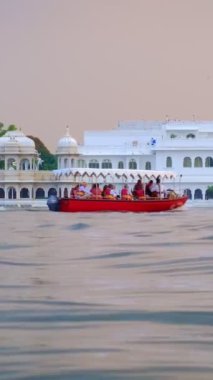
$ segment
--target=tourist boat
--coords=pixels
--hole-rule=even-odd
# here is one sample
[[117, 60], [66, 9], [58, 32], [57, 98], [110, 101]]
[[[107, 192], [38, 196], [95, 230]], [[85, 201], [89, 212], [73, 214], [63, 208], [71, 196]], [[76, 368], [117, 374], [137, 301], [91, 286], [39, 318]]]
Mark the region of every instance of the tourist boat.
[[[146, 212], [161, 212], [173, 210], [182, 207], [186, 202], [188, 198], [184, 195], [179, 195], [175, 192], [176, 196], [172, 198], [168, 197], [164, 198], [146, 198], [139, 200], [106, 199], [84, 198], [79, 198], [59, 197], [52, 195], [49, 197], [47, 202], [48, 206], [51, 211], [68, 212], [133, 212], [137, 213]], [[114, 181], [122, 183], [124, 181], [129, 183], [130, 181], [133, 183], [140, 179], [144, 182], [151, 179], [156, 180], [158, 176], [163, 181], [169, 183], [170, 187], [176, 176], [173, 172], [163, 171], [139, 170], [125, 170], [119, 169], [115, 170], [109, 169], [104, 169], [100, 170], [96, 169], [64, 169], [52, 171], [59, 183], [59, 191], [62, 184], [76, 184], [86, 180], [90, 183], [101, 182], [106, 183]]]

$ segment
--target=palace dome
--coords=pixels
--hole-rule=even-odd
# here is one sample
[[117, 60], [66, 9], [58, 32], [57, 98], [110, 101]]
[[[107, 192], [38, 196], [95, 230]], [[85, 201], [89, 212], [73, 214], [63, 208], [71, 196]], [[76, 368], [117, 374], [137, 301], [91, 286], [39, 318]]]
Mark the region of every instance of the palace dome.
[[0, 153], [8, 153], [19, 154], [17, 153], [26, 154], [35, 154], [36, 152], [35, 148], [35, 144], [33, 140], [29, 138], [21, 131], [15, 130], [17, 131], [9, 131], [2, 137], [0, 137]]
[[69, 128], [67, 127], [66, 135], [63, 137], [59, 139], [57, 146], [56, 153], [57, 155], [64, 154], [77, 154], [78, 152], [78, 146], [77, 141], [73, 138], [71, 136], [69, 132]]

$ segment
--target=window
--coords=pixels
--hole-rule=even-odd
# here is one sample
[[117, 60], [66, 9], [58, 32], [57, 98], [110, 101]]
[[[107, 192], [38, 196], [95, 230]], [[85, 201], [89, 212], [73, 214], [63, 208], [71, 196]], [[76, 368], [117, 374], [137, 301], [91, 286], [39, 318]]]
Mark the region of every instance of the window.
[[184, 190], [184, 194], [188, 196], [189, 199], [192, 199], [192, 194], [191, 190], [187, 188], [187, 189]]
[[167, 168], [171, 168], [172, 166], [172, 158], [168, 156], [166, 159], [166, 166]]
[[75, 167], [75, 161], [72, 157], [71, 162], [71, 166], [72, 168]]
[[43, 188], [38, 188], [36, 191], [35, 198], [37, 199], [41, 199], [45, 198], [45, 193]]
[[16, 160], [12, 158], [9, 158], [7, 162], [7, 168], [8, 170], [13, 169], [15, 169], [16, 171], [17, 165]]
[[189, 138], [193, 138], [191, 139], [195, 138], [195, 135], [193, 133], [188, 133], [190, 134], [187, 134], [186, 138], [188, 139]]
[[51, 195], [57, 195], [57, 190], [54, 188], [50, 188], [48, 191], [48, 197]]
[[99, 168], [99, 162], [96, 160], [90, 160], [89, 164], [89, 168]]
[[118, 169], [123, 169], [124, 168], [124, 164], [123, 161], [119, 161], [118, 164]]
[[129, 169], [134, 169], [132, 170], [137, 169], [137, 164], [135, 160], [133, 159], [129, 161]]
[[110, 160], [103, 160], [102, 164], [102, 168], [105, 169], [111, 169], [112, 168], [112, 164]]
[[191, 158], [189, 157], [185, 157], [183, 161], [183, 167], [192, 167], [192, 165]]
[[29, 198], [30, 197], [29, 192], [30, 191], [26, 188], [22, 188], [20, 192], [20, 198]]
[[78, 162], [78, 167], [81, 168], [85, 168], [86, 167], [85, 160], [81, 159], [79, 159]]
[[205, 167], [213, 167], [213, 158], [211, 157], [207, 157], [205, 161]]
[[172, 139], [173, 139], [177, 137], [177, 135], [173, 133], [170, 135], [171, 140]]
[[30, 170], [30, 163], [28, 159], [22, 159], [20, 163], [20, 170]]
[[147, 170], [151, 170], [151, 162], [147, 161], [145, 164], [145, 169]]
[[203, 199], [203, 194], [201, 189], [196, 189], [194, 195], [194, 199]]
[[194, 161], [194, 167], [202, 167], [203, 165], [202, 158], [200, 157], [196, 157]]
[[9, 187], [8, 190], [8, 199], [16, 199], [16, 189], [13, 187]]
[[0, 198], [5, 198], [5, 192], [3, 188], [0, 188]]

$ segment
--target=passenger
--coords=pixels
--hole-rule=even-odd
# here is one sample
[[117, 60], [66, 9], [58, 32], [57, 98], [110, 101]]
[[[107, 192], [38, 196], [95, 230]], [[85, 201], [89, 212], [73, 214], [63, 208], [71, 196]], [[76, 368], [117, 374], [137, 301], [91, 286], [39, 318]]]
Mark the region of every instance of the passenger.
[[161, 183], [160, 177], [158, 177], [157, 176], [156, 183], [152, 185], [151, 189], [150, 189], [152, 193], [152, 197], [154, 197], [165, 198], [166, 196], [166, 192], [163, 185]]
[[82, 182], [80, 186], [79, 187], [79, 192], [83, 193], [84, 198], [85, 197], [88, 197], [90, 195], [90, 191], [89, 187], [88, 187], [86, 182]]
[[114, 184], [110, 185], [111, 187], [111, 189], [110, 194], [116, 198], [120, 198], [119, 197], [118, 193]]
[[102, 197], [105, 198], [108, 186], [109, 185], [105, 184], [102, 191]]
[[117, 193], [114, 186], [115, 185], [109, 184], [104, 191], [104, 198], [107, 199], [116, 199], [117, 195]]
[[145, 189], [145, 195], [149, 197], [153, 196], [152, 195], [152, 193], [151, 189], [153, 185], [153, 180], [151, 180], [146, 184]]
[[141, 180], [139, 179], [135, 185], [133, 191], [133, 196], [137, 199], [144, 199], [144, 195], [145, 195], [144, 193], [143, 184]]
[[121, 199], [124, 200], [132, 200], [132, 196], [133, 195], [129, 194], [128, 188], [128, 184], [124, 184], [122, 189], [121, 192]]
[[93, 184], [91, 189], [90, 191], [92, 198], [99, 199], [103, 198], [102, 197], [102, 190], [100, 188], [98, 183], [94, 184]]
[[72, 198], [76, 198], [77, 196], [77, 192], [79, 192], [79, 184], [78, 184], [72, 188], [70, 193], [70, 197]]

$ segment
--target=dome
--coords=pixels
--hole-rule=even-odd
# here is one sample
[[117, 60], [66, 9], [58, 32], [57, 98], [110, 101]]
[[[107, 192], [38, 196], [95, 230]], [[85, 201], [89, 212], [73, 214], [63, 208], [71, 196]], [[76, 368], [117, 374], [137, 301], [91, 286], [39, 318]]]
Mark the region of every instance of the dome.
[[78, 153], [78, 145], [76, 140], [70, 136], [69, 129], [69, 127], [67, 127], [66, 135], [64, 137], [60, 138], [57, 145], [56, 154], [74, 154]]
[[9, 131], [2, 137], [0, 137], [0, 152], [3, 153], [18, 153], [35, 154], [35, 144], [33, 140], [27, 137], [26, 137], [24, 133], [20, 131]]

